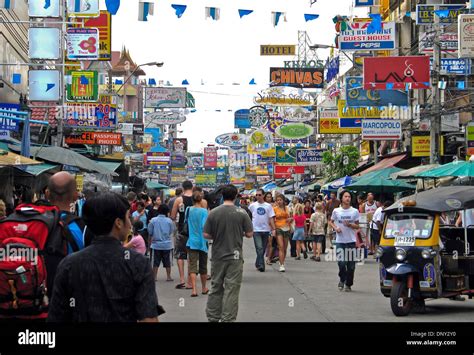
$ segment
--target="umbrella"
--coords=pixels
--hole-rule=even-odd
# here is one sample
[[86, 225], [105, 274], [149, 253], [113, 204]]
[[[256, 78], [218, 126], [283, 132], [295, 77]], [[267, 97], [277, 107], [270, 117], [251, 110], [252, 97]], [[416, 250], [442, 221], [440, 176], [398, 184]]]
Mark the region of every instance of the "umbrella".
[[417, 179], [416, 175], [423, 172], [430, 170], [431, 170], [440, 166], [439, 164], [430, 164], [428, 165], [422, 165], [414, 167], [413, 168], [402, 171], [396, 172], [389, 176], [393, 179]]
[[385, 193], [395, 193], [413, 190], [415, 190], [416, 186], [407, 183], [401, 180], [391, 180], [391, 179], [378, 176], [373, 178], [362, 179], [346, 187], [349, 190], [358, 192], [360, 191], [378, 193], [382, 194]]
[[156, 182], [147, 182], [146, 185], [148, 189], [160, 190], [169, 189], [169, 187], [163, 184]]
[[21, 144], [21, 155], [25, 157], [30, 157], [30, 124], [29, 115], [28, 115], [25, 120], [23, 128]]
[[[68, 149], [60, 147], [47, 146], [45, 147], [31, 147], [30, 155], [36, 156], [43, 160], [63, 165], [67, 165], [76, 167], [84, 171], [96, 172], [116, 176], [117, 174], [101, 166], [92, 160], [80, 154]], [[20, 151], [20, 147], [13, 145], [9, 145], [9, 148], [15, 151]]]
[[268, 183], [262, 187], [265, 192], [271, 191], [275, 190], [278, 186], [273, 182], [269, 182], [271, 183]]
[[348, 185], [349, 185], [356, 180], [356, 179], [349, 176], [345, 176], [345, 177], [340, 178], [328, 183], [327, 183], [321, 187], [321, 190], [326, 191], [337, 191], [340, 187], [344, 187]]
[[414, 175], [418, 178], [430, 178], [453, 177], [458, 177], [463, 176], [474, 177], [474, 162], [468, 161], [455, 161], [450, 163], [442, 165], [434, 169], [433, 169]]
[[357, 181], [363, 181], [371, 179], [380, 177], [383, 178], [389, 178], [392, 174], [397, 173], [404, 171], [405, 170], [395, 167], [389, 167], [391, 168], [386, 168], [370, 172], [363, 175], [359, 177]]

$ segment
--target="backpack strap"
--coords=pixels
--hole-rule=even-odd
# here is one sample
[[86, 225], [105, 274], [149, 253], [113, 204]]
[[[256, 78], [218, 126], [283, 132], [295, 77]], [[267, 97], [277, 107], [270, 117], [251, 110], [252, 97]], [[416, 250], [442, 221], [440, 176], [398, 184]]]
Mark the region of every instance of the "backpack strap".
[[65, 214], [64, 217], [62, 215], [59, 222], [62, 228], [63, 234], [67, 242], [71, 247], [74, 253], [75, 252], [76, 252], [80, 250], [80, 249], [71, 231], [68, 227], [70, 223], [75, 222], [79, 220], [81, 220], [79, 216], [69, 214]]

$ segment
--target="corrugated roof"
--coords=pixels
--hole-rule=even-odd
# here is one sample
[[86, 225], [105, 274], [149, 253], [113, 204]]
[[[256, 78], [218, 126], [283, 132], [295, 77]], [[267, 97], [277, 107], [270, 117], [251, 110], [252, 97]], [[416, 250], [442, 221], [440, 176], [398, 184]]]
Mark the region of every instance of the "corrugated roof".
[[119, 168], [122, 163], [123, 162], [113, 162], [99, 161], [95, 161], [96, 163], [105, 168], [113, 172], [114, 172]]

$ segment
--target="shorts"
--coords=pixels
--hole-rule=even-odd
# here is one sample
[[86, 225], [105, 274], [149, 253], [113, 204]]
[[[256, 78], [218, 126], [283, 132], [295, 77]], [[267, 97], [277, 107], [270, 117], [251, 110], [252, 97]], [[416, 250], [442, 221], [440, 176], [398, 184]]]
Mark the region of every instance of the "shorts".
[[380, 233], [379, 231], [374, 229], [370, 229], [370, 233], [371, 243], [373, 245], [379, 245], [380, 241]]
[[164, 268], [170, 268], [171, 266], [171, 251], [173, 250], [160, 250], [152, 249], [153, 253], [152, 252], [152, 257], [153, 267], [159, 267], [161, 262], [162, 262]]
[[304, 229], [305, 228], [296, 228], [293, 236], [293, 240], [298, 241], [303, 241], [305, 240]]
[[319, 243], [323, 243], [324, 240], [326, 236], [324, 235], [312, 235], [311, 238], [313, 242]]
[[176, 259], [181, 260], [187, 260], [187, 249], [186, 244], [188, 239], [189, 238], [178, 233], [176, 236], [175, 247], [175, 251], [174, 255]]
[[[194, 250], [188, 249], [189, 259], [189, 273], [193, 273], [202, 275], [206, 275], [207, 273], [207, 269], [208, 255], [206, 252], [199, 250]], [[198, 266], [198, 260], [199, 262], [199, 269]]]
[[290, 233], [289, 229], [288, 231], [283, 231], [285, 230], [279, 229], [277, 227], [276, 232], [276, 236], [279, 236], [280, 235], [284, 237], [285, 238], [289, 238], [291, 233]]

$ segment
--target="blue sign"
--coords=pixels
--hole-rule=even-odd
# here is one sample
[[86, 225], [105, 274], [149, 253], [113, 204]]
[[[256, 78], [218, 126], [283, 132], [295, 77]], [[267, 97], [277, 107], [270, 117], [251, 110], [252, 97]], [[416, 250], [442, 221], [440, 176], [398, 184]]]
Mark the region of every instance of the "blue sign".
[[[470, 59], [447, 58], [443, 58], [441, 61], [440, 75], [448, 75], [450, 74], [455, 75], [471, 75], [471, 63]], [[431, 58], [431, 66], [433, 63], [433, 58]]]
[[355, 0], [355, 7], [372, 6], [374, 5], [374, 0]]
[[339, 57], [339, 56], [330, 60], [327, 66], [326, 81], [329, 82], [336, 78], [339, 73], [340, 62]]
[[236, 111], [234, 115], [235, 119], [235, 128], [251, 129], [251, 124], [249, 119], [250, 111], [249, 109], [243, 109]]
[[396, 106], [408, 106], [408, 97], [407, 93], [395, 90], [363, 90], [363, 77], [346, 77], [346, 106], [351, 107], [376, 107], [387, 106], [390, 104]]
[[362, 120], [359, 118], [340, 118], [339, 120], [339, 124], [340, 128], [360, 128], [362, 127], [361, 122], [362, 124]]
[[[449, 4], [442, 4], [440, 5], [417, 5], [416, 10], [416, 25], [429, 25], [435, 23], [435, 16], [438, 16], [440, 25], [445, 25], [458, 22], [458, 18], [459, 14], [467, 13], [468, 11], [465, 5]], [[435, 14], [435, 6], [437, 7], [438, 14]], [[446, 16], [442, 16], [440, 12], [445, 12]]]
[[[0, 118], [0, 130], [16, 131], [17, 133], [19, 130], [19, 126], [18, 121], [11, 120], [6, 118]], [[0, 109], [4, 110], [15, 111], [20, 111], [20, 105], [16, 104], [4, 103], [0, 103]], [[7, 116], [18, 117], [17, 115], [13, 114], [2, 113], [3, 116]]]
[[297, 149], [296, 155], [296, 159], [297, 165], [315, 165], [321, 163], [322, 163], [323, 156], [324, 150], [314, 149]]

